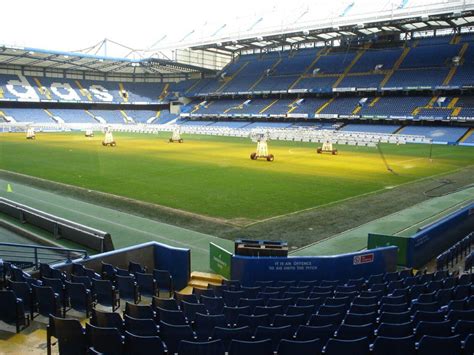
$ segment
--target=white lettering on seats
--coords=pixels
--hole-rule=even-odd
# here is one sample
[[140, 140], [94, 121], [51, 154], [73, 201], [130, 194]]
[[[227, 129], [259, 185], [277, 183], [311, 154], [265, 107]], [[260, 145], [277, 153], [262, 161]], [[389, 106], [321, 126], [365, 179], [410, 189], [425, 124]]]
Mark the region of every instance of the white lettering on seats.
[[69, 83], [61, 83], [53, 82], [51, 85], [51, 91], [58, 97], [63, 100], [72, 101], [81, 101], [80, 97], [79, 96]]
[[107, 89], [100, 85], [92, 85], [89, 87], [89, 91], [98, 99], [107, 102], [112, 102], [113, 100], [113, 95], [110, 94]]
[[[30, 100], [34, 100], [39, 101], [39, 97], [35, 90], [24, 76], [18, 75], [19, 80], [8, 80], [6, 87], [9, 92], [21, 99]], [[23, 90], [18, 91], [19, 87]]]

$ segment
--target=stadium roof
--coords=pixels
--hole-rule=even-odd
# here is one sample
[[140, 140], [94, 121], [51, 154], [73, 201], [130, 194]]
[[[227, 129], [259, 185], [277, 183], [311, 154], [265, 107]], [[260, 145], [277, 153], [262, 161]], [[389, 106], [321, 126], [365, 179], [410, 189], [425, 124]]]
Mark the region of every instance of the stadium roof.
[[262, 16], [249, 16], [232, 23], [208, 23], [184, 35], [178, 33], [175, 39], [168, 38], [160, 43], [159, 49], [191, 48], [212, 51], [223, 54], [236, 52], [244, 50], [312, 42], [326, 41], [345, 37], [370, 35], [388, 33], [404, 33], [414, 31], [426, 31], [436, 29], [447, 29], [474, 24], [474, 0], [396, 0], [382, 1], [360, 0], [331, 1], [320, 6], [316, 3], [310, 7], [296, 11], [290, 11], [283, 15], [270, 11]]
[[112, 74], [150, 74], [156, 76], [165, 75], [199, 73], [213, 73], [214, 71], [197, 66], [188, 64], [180, 63], [167, 59], [153, 57], [141, 59], [118, 58], [73, 52], [65, 52], [24, 47], [4, 46], [0, 46], [0, 66], [12, 65], [24, 67], [33, 67], [48, 70], [84, 71], [89, 73]]

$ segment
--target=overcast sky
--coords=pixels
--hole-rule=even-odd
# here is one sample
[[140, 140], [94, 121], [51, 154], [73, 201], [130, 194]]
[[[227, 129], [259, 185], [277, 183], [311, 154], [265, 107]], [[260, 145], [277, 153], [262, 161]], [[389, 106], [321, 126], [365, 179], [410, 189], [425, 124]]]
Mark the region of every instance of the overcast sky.
[[[79, 1], [55, 0], [17, 0], [15, 1], [2, 1], [0, 40], [0, 44], [34, 47], [40, 48], [73, 51], [88, 47], [106, 37], [133, 48], [148, 48], [163, 36], [177, 31], [185, 33], [208, 21], [227, 19], [231, 20], [238, 16], [266, 12], [276, 6], [287, 8], [290, 2], [292, 8], [307, 6], [308, 0], [251, 0], [225, 1], [208, 0], [192, 1], [148, 0], [83, 0]], [[312, 3], [319, 2], [325, 1], [317, 0]]]
[[[325, 9], [330, 7], [329, 11], [333, 11], [336, 18], [353, 0], [191, 0], [82, 0], [78, 1], [64, 0], [3, 0], [1, 6], [0, 44], [64, 51], [78, 51], [91, 46], [105, 38], [118, 42], [134, 49], [147, 49], [166, 35], [174, 40], [180, 38], [195, 29], [197, 34], [205, 28], [214, 30], [225, 23], [230, 27], [235, 28], [232, 24], [243, 24], [237, 30], [244, 33], [248, 28], [248, 22], [239, 19], [258, 16], [266, 19], [263, 23], [267, 23], [269, 18], [273, 18], [273, 25], [283, 27], [283, 19], [297, 22], [298, 14], [306, 12], [318, 14], [325, 16]], [[460, 0], [369, 0], [356, 0], [357, 8], [376, 11], [374, 4], [387, 8], [405, 3], [412, 4], [439, 2], [445, 3], [462, 1]], [[108, 56], [122, 56], [126, 53], [118, 53], [110, 46]], [[202, 26], [207, 22], [209, 26]], [[102, 55], [106, 53], [96, 53]]]

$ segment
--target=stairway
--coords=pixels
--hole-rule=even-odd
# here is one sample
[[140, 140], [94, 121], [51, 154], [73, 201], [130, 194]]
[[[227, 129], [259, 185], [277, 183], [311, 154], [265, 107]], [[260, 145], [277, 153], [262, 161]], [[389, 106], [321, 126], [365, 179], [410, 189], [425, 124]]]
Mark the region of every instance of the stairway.
[[343, 73], [339, 77], [333, 85], [333, 88], [336, 88], [342, 81], [345, 78], [352, 68], [362, 56], [366, 51], [369, 48], [367, 47], [359, 51], [351, 62], [346, 68]]
[[41, 94], [49, 100], [53, 99], [52, 98], [50, 93], [48, 89], [42, 85], [38, 78], [34, 78], [34, 80], [38, 87], [38, 90], [40, 93]]
[[396, 70], [398, 70], [398, 69], [408, 54], [410, 50], [410, 47], [405, 47], [402, 53], [398, 59], [395, 63], [391, 70], [387, 73], [385, 77], [380, 84], [380, 87], [384, 87], [387, 83]]
[[[457, 70], [458, 66], [453, 65], [447, 75], [443, 82], [442, 86], [447, 86], [449, 85]], [[462, 62], [464, 54], [465, 54], [469, 45], [468, 43], [464, 43], [459, 52], [458, 55], [460, 62]]]
[[462, 143], [466, 141], [470, 136], [474, 134], [474, 128], [470, 128], [458, 141], [458, 143]]
[[249, 63], [248, 61], [244, 63], [231, 77], [226, 80], [227, 79], [224, 79], [224, 83], [215, 91], [218, 92], [222, 92], [223, 89], [239, 74]]
[[315, 114], [319, 114], [328, 106], [335, 100], [335, 97], [333, 97], [330, 99], [319, 108], [316, 110]]
[[209, 284], [217, 285], [221, 285], [224, 278], [220, 275], [209, 273], [193, 271], [192, 273], [187, 287], [180, 291], [180, 293], [187, 294], [191, 294], [193, 289], [194, 288], [207, 289]]
[[81, 83], [77, 80], [75, 80], [75, 82], [79, 89], [80, 93], [90, 101], [94, 101], [92, 99], [92, 97], [88, 90], [83, 87]]
[[307, 76], [309, 72], [316, 64], [323, 55], [327, 55], [331, 48], [332, 47], [325, 47], [317, 53], [316, 57], [300, 76], [290, 85], [289, 90], [293, 89], [301, 80]]
[[[248, 90], [248, 91], [252, 91], [259, 83], [267, 77], [267, 76], [266, 72], [264, 72], [257, 81], [252, 84], [252, 85]], [[282, 60], [280, 57], [270, 68], [270, 71], [272, 71]]]

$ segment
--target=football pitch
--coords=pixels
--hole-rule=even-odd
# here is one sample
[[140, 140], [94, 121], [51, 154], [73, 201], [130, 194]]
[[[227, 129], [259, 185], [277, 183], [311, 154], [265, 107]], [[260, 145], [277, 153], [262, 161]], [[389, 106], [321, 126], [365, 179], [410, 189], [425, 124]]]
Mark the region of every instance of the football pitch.
[[392, 189], [397, 186], [425, 178], [451, 172], [474, 164], [474, 148], [466, 147], [434, 145], [432, 149], [432, 160], [429, 159], [431, 146], [427, 145], [381, 145], [381, 149], [393, 173], [388, 170], [377, 148], [338, 146], [339, 155], [316, 154], [317, 143], [269, 141], [270, 153], [275, 154], [275, 161], [270, 163], [264, 160], [253, 161], [248, 157], [255, 149], [256, 144], [249, 139], [211, 136], [183, 135], [184, 143], [167, 143], [170, 133], [148, 134], [114, 133], [117, 146], [113, 148], [100, 145], [104, 135], [98, 132], [94, 138], [86, 138], [83, 133], [37, 133], [37, 140], [27, 142], [24, 133], [0, 133], [0, 169], [146, 202], [223, 220], [249, 223], [317, 207], [374, 192]]

